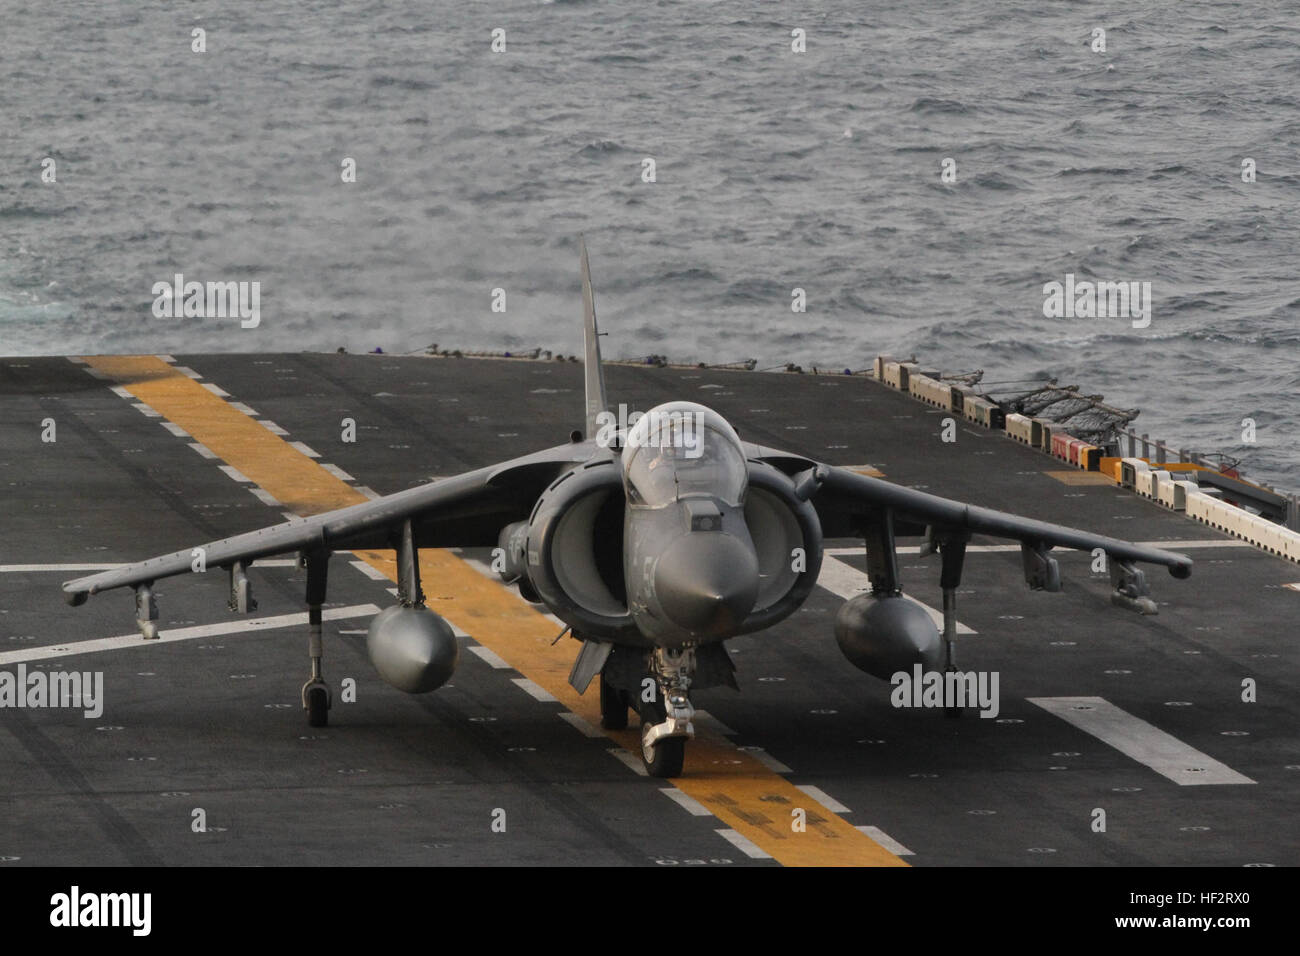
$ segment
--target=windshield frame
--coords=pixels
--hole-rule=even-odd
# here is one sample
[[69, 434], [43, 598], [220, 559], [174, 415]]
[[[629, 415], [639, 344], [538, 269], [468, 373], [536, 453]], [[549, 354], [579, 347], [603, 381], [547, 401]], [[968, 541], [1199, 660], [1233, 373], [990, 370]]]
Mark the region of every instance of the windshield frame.
[[[623, 474], [628, 505], [654, 510], [691, 497], [712, 497], [736, 507], [743, 506], [748, 483], [748, 467], [745, 454], [738, 437], [728, 423], [713, 411], [694, 403], [676, 402], [657, 407], [638, 420], [629, 432], [623, 453]], [[660, 468], [668, 469], [652, 478], [650, 473]], [[664, 479], [671, 475], [671, 485]]]

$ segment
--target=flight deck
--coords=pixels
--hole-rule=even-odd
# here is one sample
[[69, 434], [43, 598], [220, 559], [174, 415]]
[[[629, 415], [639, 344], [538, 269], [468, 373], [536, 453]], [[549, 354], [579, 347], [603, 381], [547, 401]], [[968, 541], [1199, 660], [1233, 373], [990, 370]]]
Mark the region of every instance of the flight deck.
[[[609, 399], [641, 411], [680, 398], [720, 411], [744, 438], [947, 497], [1188, 554], [1196, 563], [1187, 581], [1146, 565], [1157, 616], [1112, 606], [1110, 580], [1091, 554], [1059, 550], [1061, 593], [1028, 590], [1017, 544], [975, 536], [958, 596], [958, 666], [997, 676], [996, 716], [891, 705], [891, 686], [856, 670], [839, 652], [832, 627], [838, 608], [868, 586], [861, 540], [829, 540], [818, 587], [802, 609], [771, 629], [729, 641], [741, 690], [703, 689], [683, 777], [669, 781], [645, 777], [635, 731], [601, 731], [595, 687], [579, 698], [566, 681], [579, 647], [555, 620], [488, 573], [488, 549], [421, 553], [427, 603], [457, 628], [461, 661], [449, 685], [411, 697], [383, 683], [366, 658], [368, 620], [395, 600], [392, 553], [334, 554], [325, 617], [324, 676], [335, 692], [328, 728], [309, 728], [299, 697], [308, 669], [304, 574], [289, 555], [251, 567], [257, 609], [244, 616], [227, 610], [226, 574], [217, 569], [158, 582], [160, 640], [141, 639], [130, 589], [67, 606], [63, 580], [392, 492], [563, 443], [583, 422], [583, 366], [572, 361], [304, 354], [0, 358], [0, 670], [102, 674], [101, 715], [69, 707], [0, 707], [0, 865], [544, 865], [755, 866], [840, 864], [933, 866], [1294, 865], [1300, 862], [1300, 567], [985, 428], [959, 420], [953, 441], [943, 441], [945, 412], [865, 377], [606, 364]], [[939, 608], [939, 557], [920, 555], [920, 538], [898, 539], [904, 593]]]

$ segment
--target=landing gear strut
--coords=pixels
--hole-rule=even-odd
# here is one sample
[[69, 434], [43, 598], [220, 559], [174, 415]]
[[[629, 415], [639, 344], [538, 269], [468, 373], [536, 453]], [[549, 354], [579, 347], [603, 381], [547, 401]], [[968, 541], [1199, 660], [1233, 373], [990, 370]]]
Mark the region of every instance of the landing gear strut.
[[610, 684], [606, 675], [603, 671], [600, 676], [600, 699], [601, 725], [604, 729], [617, 730], [627, 730], [629, 703], [627, 692], [614, 687]]
[[[956, 602], [956, 592], [959, 585], [968, 536], [953, 534], [942, 539], [939, 543], [942, 563], [941, 582], [943, 601], [943, 634], [945, 673], [956, 672], [956, 639], [957, 635]], [[964, 708], [950, 703], [945, 709], [945, 717], [952, 719], [961, 717]]]
[[694, 709], [688, 696], [695, 665], [695, 653], [692, 647], [680, 649], [657, 648], [651, 657], [650, 677], [655, 681], [653, 700], [639, 702], [643, 761], [650, 776], [664, 778], [680, 776], [683, 770], [685, 741], [694, 735], [693, 719]]
[[328, 723], [328, 711], [331, 705], [330, 691], [322, 676], [321, 662], [323, 654], [322, 627], [322, 611], [326, 590], [326, 580], [329, 551], [306, 552], [300, 556], [300, 561], [307, 571], [306, 602], [308, 606], [309, 628], [309, 653], [311, 661], [311, 676], [302, 689], [302, 701], [304, 709], [308, 712], [308, 722], [311, 727], [325, 727]]

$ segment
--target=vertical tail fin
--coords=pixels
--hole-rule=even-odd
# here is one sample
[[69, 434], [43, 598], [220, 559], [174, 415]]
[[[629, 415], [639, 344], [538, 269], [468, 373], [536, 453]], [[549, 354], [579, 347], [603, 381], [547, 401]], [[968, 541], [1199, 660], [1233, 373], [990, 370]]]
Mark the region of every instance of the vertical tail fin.
[[579, 235], [580, 262], [584, 311], [586, 427], [584, 438], [594, 439], [599, 429], [597, 414], [608, 410], [598, 337], [594, 299], [587, 252], [584, 239]]

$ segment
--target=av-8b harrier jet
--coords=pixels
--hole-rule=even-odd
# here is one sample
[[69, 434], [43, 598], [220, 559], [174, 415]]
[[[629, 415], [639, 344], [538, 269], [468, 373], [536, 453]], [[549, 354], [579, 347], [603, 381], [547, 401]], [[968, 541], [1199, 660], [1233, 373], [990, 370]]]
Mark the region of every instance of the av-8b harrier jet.
[[[824, 538], [863, 537], [870, 590], [843, 604], [834, 625], [839, 645], [853, 665], [886, 681], [899, 672], [955, 671], [956, 596], [967, 542], [974, 533], [1020, 540], [1026, 581], [1031, 589], [1059, 591], [1061, 578], [1050, 548], [1101, 549], [1108, 555], [1115, 603], [1148, 613], [1156, 610], [1136, 561], [1165, 565], [1178, 579], [1189, 576], [1192, 562], [1183, 555], [957, 502], [743, 440], [720, 414], [692, 402], [670, 402], [639, 416], [615, 415], [606, 398], [587, 252], [579, 241], [585, 324], [586, 429], [561, 446], [345, 508], [201, 545], [205, 565], [228, 570], [231, 609], [245, 613], [254, 608], [247, 571], [259, 559], [295, 551], [306, 573], [311, 673], [301, 696], [312, 727], [326, 725], [332, 694], [322, 675], [322, 615], [330, 553], [358, 549], [395, 549], [399, 602], [376, 616], [368, 628], [367, 651], [381, 678], [403, 691], [423, 694], [445, 683], [457, 665], [457, 643], [450, 624], [426, 606], [419, 579], [418, 548], [494, 547], [494, 569], [526, 599], [550, 609], [583, 642], [569, 680], [582, 693], [598, 678], [603, 726], [625, 729], [632, 708], [640, 715], [643, 760], [651, 776], [672, 777], [682, 774], [685, 743], [694, 734], [690, 690], [736, 684], [725, 641], [768, 628], [800, 609], [818, 580]], [[154, 582], [193, 570], [192, 548], [64, 583], [67, 600], [76, 606], [100, 591], [131, 586], [143, 637], [157, 637]], [[942, 634], [924, 608], [901, 595], [895, 539], [906, 534], [923, 536], [925, 550], [941, 554]]]

